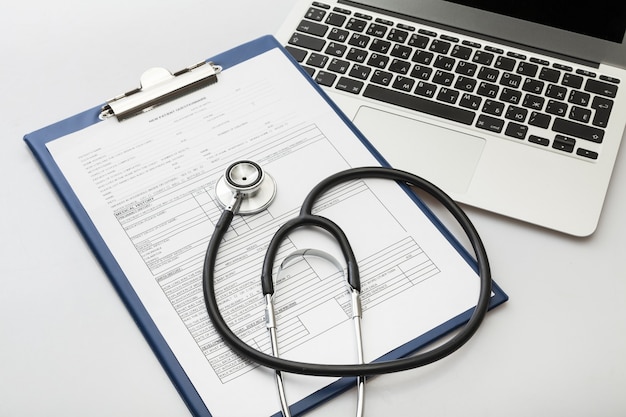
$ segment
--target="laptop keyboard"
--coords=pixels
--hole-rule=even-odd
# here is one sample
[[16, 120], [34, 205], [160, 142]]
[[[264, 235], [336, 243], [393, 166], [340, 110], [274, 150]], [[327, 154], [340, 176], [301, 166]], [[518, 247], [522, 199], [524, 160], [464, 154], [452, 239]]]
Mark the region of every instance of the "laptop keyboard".
[[620, 80], [571, 64], [538, 55], [531, 55], [480, 40], [453, 34], [416, 24], [403, 23], [314, 1], [285, 47], [320, 85], [471, 126], [523, 143], [591, 161], [598, 158]]

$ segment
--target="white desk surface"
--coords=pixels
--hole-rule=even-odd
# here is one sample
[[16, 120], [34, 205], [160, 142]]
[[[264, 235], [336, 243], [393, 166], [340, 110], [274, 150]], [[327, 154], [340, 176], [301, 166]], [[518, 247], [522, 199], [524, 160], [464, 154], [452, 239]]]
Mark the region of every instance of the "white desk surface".
[[[0, 15], [0, 201], [1, 207], [0, 226], [0, 415], [10, 417], [33, 416], [189, 416], [190, 414], [21, 138], [24, 134], [98, 104], [120, 92], [134, 88], [143, 70], [160, 65], [175, 71], [255, 37], [276, 31], [294, 0], [250, 1], [152, 0], [148, 1], [22, 0], [3, 6]], [[367, 415], [484, 416], [626, 416], [626, 280], [626, 153], [621, 150], [598, 231], [588, 239], [573, 238], [476, 210], [468, 210], [488, 248], [495, 280], [509, 293], [511, 301], [491, 313], [475, 338], [453, 356], [426, 368], [376, 379], [368, 385]], [[312, 412], [310, 416], [351, 415], [354, 409], [354, 394], [347, 393]]]

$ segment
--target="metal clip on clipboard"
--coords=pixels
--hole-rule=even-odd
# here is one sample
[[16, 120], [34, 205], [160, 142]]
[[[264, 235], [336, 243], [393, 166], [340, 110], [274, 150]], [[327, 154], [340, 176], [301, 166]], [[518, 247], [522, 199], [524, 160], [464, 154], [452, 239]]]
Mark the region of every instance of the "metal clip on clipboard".
[[217, 74], [221, 72], [221, 67], [210, 62], [202, 62], [184, 69], [173, 74], [165, 68], [153, 68], [144, 72], [140, 79], [140, 87], [136, 89], [111, 99], [101, 108], [100, 119], [104, 119], [117, 116], [118, 122], [150, 110], [157, 106], [217, 82]]

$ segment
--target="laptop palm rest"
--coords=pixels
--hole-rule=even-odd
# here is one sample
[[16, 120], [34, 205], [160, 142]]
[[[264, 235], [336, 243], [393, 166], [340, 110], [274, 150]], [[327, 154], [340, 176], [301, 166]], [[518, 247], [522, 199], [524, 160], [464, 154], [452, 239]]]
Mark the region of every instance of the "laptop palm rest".
[[448, 192], [461, 195], [467, 191], [485, 144], [485, 140], [480, 137], [379, 110], [362, 105], [352, 121], [381, 154], [391, 166], [408, 171], [423, 177]]

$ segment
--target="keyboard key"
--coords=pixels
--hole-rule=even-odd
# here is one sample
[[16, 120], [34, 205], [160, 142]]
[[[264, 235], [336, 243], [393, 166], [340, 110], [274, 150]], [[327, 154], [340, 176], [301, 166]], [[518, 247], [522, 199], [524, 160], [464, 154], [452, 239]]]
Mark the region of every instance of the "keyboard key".
[[415, 94], [426, 97], [431, 98], [434, 96], [436, 90], [436, 86], [434, 84], [428, 83], [421, 81], [419, 81], [415, 90]]
[[499, 88], [497, 85], [485, 82], [481, 82], [477, 90], [477, 94], [488, 97], [492, 98], [496, 98], [497, 94], [498, 94]]
[[377, 70], [375, 70], [370, 81], [377, 84], [384, 85], [386, 86], [390, 84], [393, 77], [393, 74], [388, 72]]
[[522, 106], [525, 107], [529, 108], [533, 110], [541, 110], [545, 101], [545, 98], [543, 97], [531, 94], [526, 94], [522, 103]]
[[520, 103], [522, 94], [521, 92], [513, 89], [507, 88], [503, 88], [503, 89], [500, 96], [500, 100], [509, 103], [513, 104], [517, 104]]
[[325, 22], [326, 23], [330, 25], [337, 26], [342, 26], [347, 18], [345, 14], [331, 12], [328, 16]]
[[519, 74], [529, 77], [534, 77], [537, 73], [538, 69], [538, 65], [523, 61], [519, 63], [516, 72]]
[[346, 60], [347, 59], [354, 62], [363, 63], [368, 56], [368, 52], [364, 50], [356, 48], [350, 48], [346, 56]]
[[328, 70], [339, 73], [344, 74], [346, 73], [350, 65], [351, 64], [347, 61], [342, 60], [334, 58], [330, 62], [327, 68]]
[[451, 89], [443, 87], [442, 87], [439, 92], [437, 96], [437, 100], [445, 102], [450, 104], [454, 104], [456, 101], [460, 93], [456, 90]]
[[367, 62], [367, 65], [383, 69], [386, 67], [388, 62], [390, 58], [388, 56], [380, 54], [373, 53], [370, 57]]
[[306, 12], [305, 17], [308, 19], [316, 21], [322, 21], [325, 15], [326, 15], [326, 11], [313, 7], [312, 7]]
[[349, 92], [355, 94], [359, 94], [364, 85], [364, 83], [360, 81], [351, 79], [346, 77], [341, 77], [337, 83], [336, 88], [339, 90]]
[[570, 110], [569, 118], [573, 120], [585, 123], [589, 122], [591, 118], [591, 110], [583, 108], [577, 106], [573, 106]]
[[518, 122], [522, 122], [525, 120], [528, 113], [528, 110], [523, 108], [511, 105], [509, 105], [506, 112], [505, 117], [508, 119], [513, 120]]
[[302, 62], [306, 56], [307, 52], [307, 51], [287, 45], [285, 48], [294, 58], [297, 62]]
[[482, 98], [478, 97], [478, 96], [467, 93], [463, 93], [460, 100], [459, 105], [466, 108], [474, 110], [478, 110], [482, 101]]
[[505, 131], [505, 135], [511, 137], [522, 140], [524, 140], [528, 131], [528, 126], [521, 124], [513, 122], [509, 122]]
[[546, 114], [534, 111], [530, 113], [530, 116], [528, 122], [529, 125], [540, 127], [546, 129], [548, 128], [552, 117]]
[[573, 152], [574, 147], [576, 142], [575, 139], [561, 135], [556, 135], [555, 139], [554, 139], [552, 147], [559, 150], [570, 153]]
[[584, 92], [575, 90], [572, 90], [569, 95], [568, 102], [574, 104], [581, 106], [586, 106], [589, 104], [590, 98], [591, 98], [589, 93]]
[[500, 72], [498, 70], [488, 67], [482, 66], [479, 71], [477, 76], [479, 79], [491, 82], [496, 82]]
[[452, 50], [450, 54], [452, 57], [463, 60], [467, 60], [471, 57], [472, 49], [470, 48], [465, 46], [455, 45]]
[[302, 20], [300, 24], [298, 25], [297, 30], [301, 32], [321, 37], [325, 35], [328, 29], [328, 26], [307, 20]]
[[391, 55], [398, 58], [405, 59], [410, 59], [411, 54], [413, 50], [413, 49], [407, 46], [402, 45], [398, 44], [394, 44], [391, 50], [390, 55]]
[[331, 55], [337, 57], [342, 57], [348, 47], [345, 45], [340, 43], [334, 42], [330, 42], [332, 43], [329, 43], [325, 51], [324, 52], [329, 55]]
[[617, 85], [607, 83], [592, 79], [588, 79], [584, 90], [592, 93], [599, 94], [611, 98], [615, 98], [618, 89]]
[[598, 153], [586, 149], [580, 148], [578, 148], [576, 152], [577, 155], [591, 159], [596, 160], [598, 157]]
[[424, 80], [428, 80], [433, 70], [431, 67], [415, 64], [411, 72], [411, 77], [420, 79]]
[[368, 36], [356, 33], [354, 35], [353, 33], [348, 43], [349, 45], [354, 46], [360, 48], [366, 48], [371, 38]]
[[544, 83], [543, 81], [535, 80], [537, 79], [526, 78], [523, 84], [522, 89], [522, 90], [536, 94], [541, 94], [542, 90], [543, 92]]
[[459, 61], [457, 66], [455, 70], [456, 73], [467, 76], [473, 76], [476, 72], [478, 65], [477, 65], [473, 63], [463, 61]]
[[453, 58], [441, 55], [437, 55], [433, 64], [434, 67], [450, 71], [452, 70], [454, 66], [456, 61]]
[[397, 59], [393, 59], [389, 67], [390, 71], [406, 75], [408, 74], [411, 67], [411, 64], [407, 61], [405, 61]]
[[580, 76], [567, 73], [563, 75], [563, 78], [561, 84], [572, 88], [577, 89], [581, 88], [583, 80], [584, 79]]
[[613, 101], [599, 96], [595, 96], [593, 100], [591, 105], [592, 109], [596, 110], [592, 124], [599, 127], [607, 127], [609, 117], [613, 106]]
[[567, 112], [568, 106], [567, 104], [560, 102], [555, 101], [553, 100], [549, 100], [547, 105], [546, 108], [546, 112], [555, 115], [564, 117]]
[[561, 118], [556, 118], [551, 129], [554, 131], [578, 138], [588, 140], [596, 143], [600, 143], [603, 141], [604, 131], [597, 128]]
[[501, 119], [496, 118], [482, 114], [477, 119], [476, 127], [487, 130], [492, 132], [499, 133], [501, 132], [505, 122]]
[[442, 40], [434, 39], [431, 44], [429, 48], [430, 51], [441, 54], [447, 54], [451, 46], [451, 43]]
[[318, 38], [303, 34], [299, 33], [294, 33], [288, 42], [291, 45], [298, 46], [307, 49], [318, 51], [322, 50], [326, 43], [325, 39]]
[[327, 34], [328, 39], [339, 42], [346, 42], [346, 41], [349, 37], [349, 33], [348, 31], [336, 28], [331, 28], [331, 29], [328, 35]]
[[429, 65], [433, 59], [434, 58], [434, 54], [433, 53], [421, 50], [416, 50], [412, 58], [413, 62], [425, 65]]
[[347, 23], [345, 27], [346, 29], [354, 31], [359, 33], [364, 31], [367, 24], [368, 23], [364, 20], [355, 18], [350, 18]]
[[378, 100], [431, 115], [440, 117], [467, 125], [472, 125], [476, 113], [471, 111], [451, 106], [446, 104], [399, 92], [373, 85], [368, 85], [363, 92], [363, 96]]
[[313, 53], [312, 53], [306, 62], [307, 65], [309, 65], [320, 68], [323, 68], [326, 64], [329, 58], [327, 56], [319, 54]]
[[404, 43], [408, 37], [408, 33], [406, 30], [402, 30], [394, 28], [392, 28], [387, 39], [399, 43]]
[[549, 84], [546, 90], [545, 94], [547, 97], [559, 100], [565, 100], [566, 96], [567, 89], [564, 87], [553, 84]]
[[490, 65], [493, 60], [494, 56], [494, 54], [478, 50], [477, 50], [474, 55], [472, 61], [479, 64], [486, 65]]
[[362, 65], [356, 64], [355, 63], [349, 73], [350, 76], [356, 78], [364, 80], [368, 78], [368, 77], [371, 72], [371, 68]]
[[455, 88], [461, 90], [468, 92], [472, 92], [477, 84], [477, 80], [475, 79], [462, 76], [459, 76], [455, 84]]
[[416, 34], [412, 34], [409, 40], [408, 45], [422, 49], [426, 48], [430, 39], [426, 36], [424, 36]]
[[539, 79], [553, 83], [554, 83], [558, 82], [561, 73], [558, 70], [546, 67], [542, 67], [539, 75]]
[[401, 76], [397, 76], [392, 85], [393, 88], [407, 92], [411, 92], [416, 81], [412, 79], [407, 77]]
[[434, 73], [432, 80], [434, 82], [441, 85], [448, 86], [452, 85], [452, 84], [454, 80], [454, 76], [452, 73], [445, 71], [440, 70], [436, 70]]
[[366, 34], [374, 36], [380, 38], [384, 37], [387, 31], [387, 26], [381, 25], [380, 24], [372, 23], [368, 28]]
[[504, 71], [512, 71], [514, 68], [517, 61], [515, 59], [509, 58], [502, 56], [498, 56], [495, 63], [494, 62], [494, 67], [500, 69]]
[[319, 84], [325, 86], [332, 86], [337, 77], [337, 75], [335, 74], [323, 71], [319, 71], [315, 77], [315, 81]]
[[550, 142], [549, 139], [541, 137], [534, 135], [530, 135], [528, 139], [529, 142], [537, 144], [544, 146], [548, 146]]
[[391, 46], [391, 42], [379, 39], [373, 39], [372, 43], [370, 45], [369, 49], [378, 53], [385, 54], [390, 50]]
[[500, 116], [503, 114], [504, 108], [505, 105], [502, 103], [494, 100], [486, 99], [485, 102], [481, 111], [485, 113], [492, 114], [490, 115]]
[[522, 77], [518, 75], [509, 73], [503, 73], [501, 78], [500, 80], [500, 84], [504, 86], [513, 88], [517, 88], [521, 85]]

